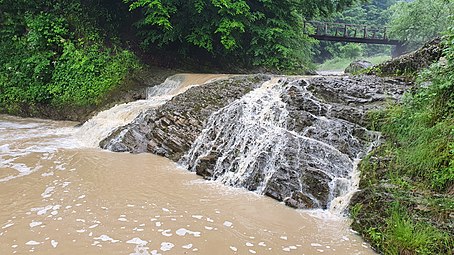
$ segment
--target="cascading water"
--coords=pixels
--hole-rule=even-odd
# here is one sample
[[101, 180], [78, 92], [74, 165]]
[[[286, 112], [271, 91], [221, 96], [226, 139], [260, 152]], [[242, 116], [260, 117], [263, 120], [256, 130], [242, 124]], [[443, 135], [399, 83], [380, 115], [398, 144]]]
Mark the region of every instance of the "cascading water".
[[110, 134], [114, 130], [119, 127], [127, 124], [131, 122], [141, 113], [149, 109], [163, 104], [172, 98], [172, 92], [178, 89], [183, 80], [182, 75], [175, 75], [168, 78], [161, 84], [147, 89], [147, 99], [117, 105], [105, 111], [101, 112], [83, 124], [78, 132], [77, 136], [89, 147], [98, 147], [99, 142]]
[[[307, 90], [307, 83], [300, 79], [273, 78], [262, 86], [211, 115], [204, 129], [191, 148], [180, 162], [187, 168], [209, 179], [216, 180], [228, 185], [246, 188], [261, 194], [265, 194], [299, 208], [328, 208], [335, 198], [344, 196], [352, 191], [357, 183], [354, 177], [354, 170], [357, 163], [356, 159], [364, 155], [375, 135], [353, 123], [330, 116], [331, 105], [323, 103]], [[356, 135], [360, 130], [366, 140]], [[302, 115], [305, 119], [299, 122]], [[343, 204], [335, 207], [342, 208]]]
[[175, 96], [184, 92], [192, 86], [194, 86], [208, 82], [214, 79], [222, 78], [222, 75], [208, 75], [186, 74], [176, 74], [166, 79], [162, 84], [147, 88], [146, 95], [147, 95], [146, 100], [140, 100], [128, 103], [117, 105], [105, 111], [100, 112], [94, 117], [83, 124], [76, 135], [89, 147], [98, 147], [101, 140], [105, 138], [116, 129], [130, 123], [142, 113], [148, 110], [164, 104]]

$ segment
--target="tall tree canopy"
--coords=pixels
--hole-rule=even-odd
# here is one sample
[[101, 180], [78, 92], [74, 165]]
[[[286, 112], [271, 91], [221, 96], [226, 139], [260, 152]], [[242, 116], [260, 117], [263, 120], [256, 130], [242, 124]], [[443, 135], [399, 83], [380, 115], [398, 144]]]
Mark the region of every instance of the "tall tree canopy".
[[446, 29], [454, 24], [453, 19], [449, 17], [454, 14], [454, 0], [416, 0], [411, 2], [399, 2], [391, 7], [392, 15], [389, 25], [391, 35], [398, 38], [403, 41], [408, 41], [411, 47], [417, 46], [433, 38], [441, 35]]
[[144, 40], [145, 45], [156, 45], [172, 49], [176, 49], [183, 54], [188, 54], [202, 50], [216, 58], [241, 60], [245, 64], [281, 69], [291, 69], [298, 68], [310, 62], [312, 40], [302, 33], [303, 19], [332, 13], [352, 4], [355, 0], [330, 1], [324, 0], [313, 1], [307, 0], [189, 0], [185, 1], [173, 0], [126, 0], [132, 10], [139, 9], [143, 12], [144, 18], [139, 22]]
[[[397, 2], [397, 0], [370, 0], [366, 2], [358, 2], [352, 6], [341, 12], [335, 13], [324, 19], [325, 21], [350, 24], [359, 25], [366, 25], [369, 27], [381, 29], [387, 25], [391, 14], [388, 9], [391, 6]], [[317, 60], [322, 61], [328, 58], [348, 58], [355, 59], [364, 56], [370, 56], [384, 54], [390, 54], [391, 46], [381, 45], [350, 43], [346, 43], [320, 42], [320, 51], [321, 53]]]

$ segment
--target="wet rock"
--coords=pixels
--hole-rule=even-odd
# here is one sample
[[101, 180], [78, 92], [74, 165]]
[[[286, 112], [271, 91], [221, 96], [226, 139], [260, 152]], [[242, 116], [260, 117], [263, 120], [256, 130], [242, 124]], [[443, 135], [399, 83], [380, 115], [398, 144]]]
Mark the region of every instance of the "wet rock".
[[344, 194], [347, 187], [352, 183], [351, 174], [355, 159], [363, 156], [373, 141], [377, 139], [376, 134], [363, 127], [367, 111], [381, 107], [386, 100], [398, 100], [406, 87], [403, 82], [369, 76], [357, 77], [338, 77], [334, 78], [322, 77], [309, 79], [293, 78], [281, 78], [268, 83], [268, 87], [255, 90], [270, 78], [263, 76], [242, 76], [193, 88], [155, 109], [148, 111], [140, 116], [132, 123], [115, 131], [111, 136], [102, 143], [103, 147], [119, 151], [142, 152], [146, 151], [167, 157], [184, 165], [190, 170], [207, 179], [217, 180], [231, 186], [242, 187], [274, 198], [296, 208], [327, 208], [333, 198]]
[[373, 66], [374, 65], [370, 62], [365, 60], [358, 60], [349, 64], [349, 65], [345, 70], [344, 72], [349, 74], [353, 74]]
[[194, 141], [203, 129], [203, 124], [210, 115], [212, 113], [257, 87], [270, 77], [262, 75], [250, 75], [248, 76], [239, 76], [206, 84], [196, 87], [190, 89], [184, 93], [177, 96], [162, 106], [148, 111], [137, 118], [130, 124], [118, 129], [100, 143], [101, 148], [117, 151], [127, 151], [137, 153], [146, 151], [170, 158], [175, 161], [179, 160], [186, 151], [188, 151]]
[[[271, 197], [297, 208], [327, 208], [334, 197], [342, 195], [352, 182], [350, 175], [355, 158], [364, 156], [372, 141], [378, 138], [376, 134], [361, 126], [364, 122], [365, 111], [379, 107], [388, 99], [398, 100], [405, 88], [405, 83], [389, 82], [385, 79], [373, 77], [356, 78], [340, 77], [338, 78], [315, 78], [310, 80], [283, 78], [280, 83], [264, 91], [258, 90], [253, 92], [211, 115], [194, 145], [181, 162], [191, 170], [208, 179], [218, 180], [228, 185], [245, 188]], [[216, 147], [217, 154], [210, 153]], [[210, 154], [209, 161], [205, 156]]]
[[284, 203], [288, 206], [292, 207], [296, 209], [309, 209], [316, 208], [316, 206], [309, 197], [305, 195], [301, 192], [295, 192], [289, 197], [284, 199]]
[[409, 84], [398, 79], [382, 78], [375, 76], [369, 76], [363, 75], [361, 76], [348, 76], [332, 78], [330, 77], [324, 77], [311, 79], [308, 89], [319, 99], [327, 104], [329, 108], [331, 116], [351, 122], [362, 126], [366, 125], [365, 112], [382, 107], [387, 100], [396, 101], [400, 99], [406, 89], [409, 88]]

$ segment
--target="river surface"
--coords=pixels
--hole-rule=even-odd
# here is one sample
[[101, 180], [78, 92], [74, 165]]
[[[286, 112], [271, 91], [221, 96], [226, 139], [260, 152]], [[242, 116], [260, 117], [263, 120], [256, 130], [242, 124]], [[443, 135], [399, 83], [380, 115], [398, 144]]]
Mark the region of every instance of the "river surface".
[[349, 221], [344, 217], [325, 211], [307, 211], [295, 210], [273, 200], [244, 190], [226, 187], [216, 182], [208, 182], [187, 171], [168, 159], [149, 154], [114, 153], [95, 148], [85, 141], [80, 128], [74, 127], [77, 123], [22, 118], [0, 115], [0, 254], [144, 254], [363, 254], [375, 254], [349, 227]]

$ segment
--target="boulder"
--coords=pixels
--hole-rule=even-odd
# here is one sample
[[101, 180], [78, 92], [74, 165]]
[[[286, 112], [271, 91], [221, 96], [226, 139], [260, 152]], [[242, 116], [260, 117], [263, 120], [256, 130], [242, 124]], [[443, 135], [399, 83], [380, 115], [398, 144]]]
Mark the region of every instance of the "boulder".
[[349, 64], [349, 65], [345, 70], [344, 72], [349, 74], [353, 74], [357, 73], [362, 70], [372, 67], [374, 65], [370, 62], [365, 60], [358, 60]]

